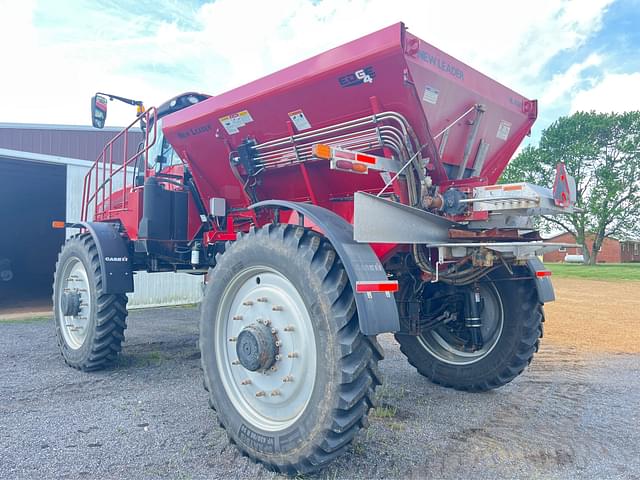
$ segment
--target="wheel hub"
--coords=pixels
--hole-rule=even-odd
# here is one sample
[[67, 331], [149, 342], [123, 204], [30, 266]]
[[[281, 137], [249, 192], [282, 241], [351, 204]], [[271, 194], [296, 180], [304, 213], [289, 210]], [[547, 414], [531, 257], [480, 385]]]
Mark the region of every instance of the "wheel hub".
[[79, 314], [81, 306], [81, 297], [79, 292], [66, 292], [61, 295], [60, 300], [62, 313], [66, 316], [76, 316]]
[[236, 351], [240, 364], [249, 371], [267, 370], [275, 363], [277, 350], [276, 344], [276, 340], [273, 335], [270, 328], [263, 324], [258, 324], [254, 323], [245, 327], [239, 334], [237, 338]]
[[314, 388], [316, 373], [316, 348], [313, 324], [303, 299], [294, 285], [280, 273], [268, 267], [254, 266], [240, 272], [229, 282], [219, 310], [216, 326], [216, 357], [223, 387], [243, 417], [252, 424], [266, 430], [281, 430], [292, 424], [302, 413], [310, 400]]
[[57, 289], [57, 305], [60, 328], [66, 344], [70, 349], [77, 349], [82, 346], [88, 334], [92, 307], [91, 288], [90, 278], [81, 260], [77, 257], [69, 257], [61, 268], [60, 273], [61, 284]]

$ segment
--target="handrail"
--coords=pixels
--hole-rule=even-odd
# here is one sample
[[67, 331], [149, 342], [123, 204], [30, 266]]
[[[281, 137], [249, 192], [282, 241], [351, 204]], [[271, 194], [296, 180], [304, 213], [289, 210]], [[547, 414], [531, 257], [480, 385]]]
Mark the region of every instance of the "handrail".
[[[114, 178], [122, 171], [122, 206], [126, 205], [129, 185], [133, 185], [135, 178], [129, 184], [127, 177], [128, 167], [142, 156], [144, 160], [143, 165], [144, 176], [147, 177], [148, 151], [155, 143], [157, 139], [157, 122], [153, 121], [156, 117], [156, 109], [153, 107], [140, 115], [106, 144], [101, 153], [89, 169], [84, 179], [81, 215], [82, 221], [88, 221], [89, 207], [93, 202], [94, 218], [110, 209], [105, 207], [108, 199], [110, 208], [112, 203]], [[142, 120], [148, 127], [145, 133], [143, 149], [128, 157], [129, 139], [129, 134], [132, 128]], [[123, 161], [114, 169], [114, 145], [122, 139], [123, 148], [121, 157]], [[107, 185], [109, 186], [107, 195]]]

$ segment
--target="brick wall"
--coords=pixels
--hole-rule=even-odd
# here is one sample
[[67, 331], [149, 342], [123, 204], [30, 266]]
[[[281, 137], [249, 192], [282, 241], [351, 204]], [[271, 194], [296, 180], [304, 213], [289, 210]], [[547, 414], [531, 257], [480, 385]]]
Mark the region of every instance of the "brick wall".
[[[598, 263], [618, 263], [622, 262], [620, 242], [618, 240], [610, 238], [605, 238], [602, 245], [597, 259]], [[582, 248], [568, 248], [564, 251], [556, 251], [543, 254], [543, 260], [546, 262], [563, 262], [565, 255], [578, 255], [582, 254]], [[558, 243], [576, 243], [574, 238], [570, 233], [565, 233], [548, 240]], [[592, 248], [593, 236], [587, 238], [587, 244], [590, 250]]]
[[640, 262], [640, 241], [621, 241], [621, 256], [622, 262]]

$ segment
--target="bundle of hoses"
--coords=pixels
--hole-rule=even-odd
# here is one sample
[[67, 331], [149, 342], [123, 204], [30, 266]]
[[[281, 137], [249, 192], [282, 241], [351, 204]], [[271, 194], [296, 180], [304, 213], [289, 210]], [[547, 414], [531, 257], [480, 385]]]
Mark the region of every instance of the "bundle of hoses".
[[[459, 270], [471, 257], [465, 257], [444, 271], [437, 273], [438, 280], [451, 285], [465, 285], [473, 283], [477, 281], [488, 274], [492, 271], [500, 267], [500, 265], [496, 265], [491, 267], [486, 267], [474, 268], [472, 266]], [[413, 245], [414, 259], [419, 268], [433, 277], [436, 277], [436, 270], [432, 265], [430, 260], [425, 254], [424, 250], [425, 246], [421, 245]]]

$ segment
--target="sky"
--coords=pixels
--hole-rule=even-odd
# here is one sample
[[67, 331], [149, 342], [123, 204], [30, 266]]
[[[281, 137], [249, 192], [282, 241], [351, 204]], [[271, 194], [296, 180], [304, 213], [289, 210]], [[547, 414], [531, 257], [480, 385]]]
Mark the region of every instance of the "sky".
[[[146, 105], [157, 105], [183, 91], [198, 91], [215, 95], [401, 20], [414, 34], [529, 98], [539, 99], [539, 118], [530, 141], [536, 142], [542, 129], [559, 117], [580, 110], [613, 111], [640, 110], [640, 0], [546, 0], [526, 1], [392, 0], [218, 0], [211, 2], [191, 0], [0, 0], [0, 122], [90, 125], [90, 98], [97, 90], [143, 100]], [[108, 126], [126, 125], [134, 118], [133, 107], [112, 103], [109, 108]]]

